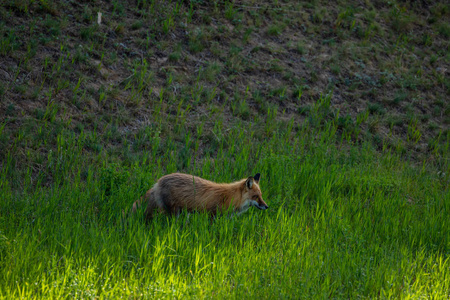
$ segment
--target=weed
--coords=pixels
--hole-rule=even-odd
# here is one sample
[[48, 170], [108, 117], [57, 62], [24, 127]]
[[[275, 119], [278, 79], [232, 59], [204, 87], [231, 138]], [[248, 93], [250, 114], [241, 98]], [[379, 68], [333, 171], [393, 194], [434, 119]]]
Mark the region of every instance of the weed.
[[229, 20], [231, 21], [234, 20], [234, 19], [237, 14], [237, 10], [234, 6], [233, 2], [227, 2], [225, 5], [225, 17]]
[[430, 64], [433, 65], [437, 62], [438, 58], [438, 56], [436, 55], [432, 55], [430, 58]]
[[443, 22], [439, 25], [438, 30], [439, 34], [443, 36], [445, 38], [450, 38], [450, 24], [445, 22]]
[[175, 51], [171, 53], [168, 58], [169, 58], [170, 61], [175, 62], [179, 61], [181, 57], [181, 52], [177, 51]]
[[10, 103], [7, 107], [6, 111], [6, 115], [11, 116], [13, 116], [15, 111], [15, 105], [12, 103]]
[[197, 53], [203, 51], [203, 50], [205, 47], [203, 39], [203, 33], [201, 29], [200, 29], [193, 33], [189, 36], [189, 51], [193, 53]]
[[204, 70], [202, 74], [202, 78], [206, 79], [208, 81], [212, 82], [216, 80], [216, 78], [221, 71], [222, 71], [222, 67], [219, 63], [215, 62], [209, 64], [208, 65]]
[[391, 129], [395, 126], [396, 126], [400, 127], [404, 125], [404, 118], [402, 116], [398, 115], [389, 115], [387, 118], [387, 122], [389, 126]]
[[393, 100], [392, 101], [393, 104], [397, 105], [406, 100], [408, 96], [408, 93], [404, 91], [401, 91], [397, 92]]
[[341, 67], [337, 64], [333, 64], [330, 66], [330, 70], [331, 70], [333, 74], [338, 75], [339, 75], [341, 71]]
[[5, 55], [9, 53], [18, 49], [20, 45], [19, 41], [13, 29], [11, 29], [7, 31], [6, 36], [0, 40], [0, 54], [4, 54]]
[[58, 20], [52, 19], [48, 14], [44, 22], [44, 26], [46, 27], [47, 31], [47, 33], [51, 36], [59, 36], [61, 32], [60, 22], [59, 24]]
[[243, 38], [243, 43], [248, 43], [249, 39], [251, 35], [254, 31], [254, 29], [252, 28], [248, 28], [245, 32]]
[[390, 13], [391, 25], [394, 30], [398, 32], [405, 32], [410, 28], [412, 21], [412, 16], [406, 13], [406, 9], [397, 5], [396, 5], [391, 9]]
[[346, 130], [354, 126], [354, 123], [350, 115], [345, 115], [347, 116], [339, 116], [338, 118], [337, 125], [338, 129], [345, 130]]
[[221, 50], [220, 45], [218, 42], [215, 41], [211, 43], [210, 49], [211, 53], [215, 55], [217, 57], [221, 57], [223, 55], [223, 51]]
[[432, 131], [434, 131], [438, 129], [439, 129], [439, 127], [436, 123], [432, 122], [429, 123], [427, 128]]
[[91, 26], [85, 27], [81, 29], [80, 34], [81, 38], [84, 40], [90, 40], [93, 38], [94, 34], [97, 30], [97, 25], [93, 25]]
[[114, 29], [115, 33], [119, 35], [120, 35], [124, 34], [125, 30], [125, 27], [123, 23], [119, 23], [121, 24], [117, 24]]
[[15, 87], [15, 91], [23, 95], [27, 90], [27, 85], [25, 84], [19, 84], [21, 85], [16, 85]]
[[311, 106], [310, 105], [306, 105], [304, 106], [300, 106], [298, 109], [299, 114], [304, 115], [308, 115], [311, 110]]
[[283, 26], [279, 25], [273, 25], [268, 28], [267, 33], [270, 36], [277, 36], [281, 34], [283, 30]]
[[133, 30], [137, 30], [143, 27], [144, 24], [142, 20], [139, 20], [135, 22], [131, 25], [131, 29]]
[[283, 71], [283, 66], [282, 66], [280, 61], [277, 59], [275, 59], [269, 62], [270, 66], [270, 68], [269, 69], [274, 72], [279, 72], [279, 73]]
[[308, 53], [307, 49], [304, 43], [302, 42], [298, 42], [296, 45], [296, 50], [299, 54], [304, 55]]
[[378, 103], [371, 103], [368, 105], [368, 109], [371, 114], [375, 114], [382, 115], [386, 112], [385, 111], [382, 105]]

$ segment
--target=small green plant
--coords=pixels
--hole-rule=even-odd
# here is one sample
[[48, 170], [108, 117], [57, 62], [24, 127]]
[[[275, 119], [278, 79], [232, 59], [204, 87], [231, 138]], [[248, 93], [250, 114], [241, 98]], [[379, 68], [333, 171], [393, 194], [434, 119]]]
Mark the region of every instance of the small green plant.
[[394, 127], [399, 127], [403, 126], [405, 122], [403, 117], [400, 115], [389, 115], [386, 120], [391, 130]]
[[402, 33], [402, 32], [406, 32], [410, 27], [412, 23], [412, 15], [406, 13], [406, 8], [398, 6], [399, 5], [394, 5], [390, 12], [391, 27], [397, 32]]
[[190, 35], [189, 40], [189, 51], [195, 54], [204, 50], [205, 46], [203, 38], [203, 33], [201, 29], [198, 30]]
[[385, 109], [383, 107], [380, 103], [369, 103], [368, 108], [368, 110], [371, 114], [375, 114], [382, 115], [385, 113]]
[[393, 100], [392, 101], [393, 104], [398, 105], [402, 102], [406, 100], [408, 96], [408, 93], [404, 91], [400, 91], [398, 92], [397, 92]]
[[48, 34], [52, 36], [59, 36], [61, 31], [61, 26], [58, 20], [53, 19], [47, 15], [46, 19], [44, 21], [44, 26], [46, 27], [47, 31]]
[[305, 86], [296, 86], [296, 87], [293, 92], [293, 99], [294, 97], [297, 101], [297, 102], [301, 101], [302, 96], [305, 90], [309, 89], [309, 87], [304, 85]]
[[11, 29], [6, 33], [6, 37], [0, 39], [0, 54], [6, 55], [7, 54], [18, 49], [19, 47], [19, 42], [18, 38], [13, 29]]
[[247, 120], [249, 119], [250, 115], [250, 110], [248, 105], [246, 101], [245, 100], [241, 100], [238, 105], [237, 109], [237, 113], [242, 119]]
[[450, 38], [450, 24], [447, 22], [441, 22], [438, 27], [438, 31], [440, 35], [441, 35], [445, 38]]
[[430, 34], [426, 33], [427, 34], [422, 35], [421, 44], [425, 46], [431, 46], [433, 43], [433, 38]]
[[338, 129], [344, 130], [348, 130], [349, 128], [354, 126], [354, 123], [350, 115], [345, 115], [347, 116], [339, 116], [337, 121], [337, 125]]
[[311, 21], [315, 24], [319, 24], [323, 22], [325, 18], [326, 10], [324, 8], [320, 9], [317, 8], [311, 16]]
[[418, 120], [416, 119], [411, 119], [411, 120], [408, 126], [408, 141], [412, 141], [415, 145], [416, 144], [419, 142], [422, 135], [418, 127]]
[[123, 23], [119, 23], [121, 24], [117, 24], [114, 29], [115, 33], [119, 35], [123, 35], [125, 31], [125, 27]]
[[168, 16], [163, 22], [162, 31], [166, 34], [173, 28], [175, 24], [174, 25], [174, 20], [172, 16]]
[[309, 114], [311, 110], [311, 106], [309, 105], [303, 105], [305, 106], [300, 106], [298, 109], [298, 113], [302, 115], [307, 115]]
[[244, 43], [248, 43], [249, 39], [251, 35], [254, 31], [254, 29], [252, 28], [248, 28], [245, 32], [243, 37], [243, 41]]
[[234, 19], [237, 14], [237, 10], [234, 6], [233, 2], [227, 2], [225, 5], [225, 17], [229, 20], [231, 21], [234, 20]]
[[283, 27], [280, 25], [271, 25], [267, 30], [267, 34], [270, 36], [277, 36], [281, 34], [283, 30]]
[[179, 61], [181, 57], [181, 52], [179, 51], [175, 51], [168, 55], [170, 56], [168, 57], [170, 61], [175, 62]]
[[333, 74], [338, 75], [340, 74], [341, 70], [341, 68], [339, 64], [333, 64], [330, 66], [330, 70], [331, 70]]
[[432, 55], [430, 58], [430, 64], [433, 65], [437, 62], [438, 58], [438, 56], [436, 55]]
[[137, 30], [143, 27], [144, 24], [142, 20], [139, 20], [135, 22], [131, 25], [131, 29], [133, 30]]
[[25, 93], [27, 90], [27, 85], [25, 84], [18, 84], [20, 85], [15, 85], [15, 91], [21, 94], [25, 94]]
[[299, 54], [304, 55], [308, 53], [306, 45], [302, 42], [298, 42], [296, 45], [296, 50]]
[[80, 34], [80, 35], [82, 39], [87, 41], [92, 39], [94, 37], [94, 33], [98, 30], [97, 25], [91, 25], [93, 26], [88, 26], [81, 29]]
[[217, 57], [221, 57], [223, 54], [223, 52], [221, 48], [219, 43], [217, 41], [213, 41], [211, 44], [210, 49], [211, 53], [215, 55]]
[[222, 71], [222, 67], [219, 63], [215, 62], [211, 62], [213, 63], [208, 64], [208, 66], [204, 69], [202, 74], [202, 78], [206, 79], [206, 80], [211, 82], [215, 81], [218, 75]]
[[14, 103], [10, 103], [7, 107], [6, 112], [5, 112], [7, 116], [13, 116], [15, 112], [15, 107]]
[[283, 86], [279, 87], [274, 89], [270, 91], [269, 96], [272, 97], [279, 97], [280, 100], [284, 100], [285, 99], [287, 87]]
[[270, 70], [276, 72], [282, 72], [283, 70], [283, 68], [280, 61], [277, 59], [275, 59], [269, 62], [270, 66]]

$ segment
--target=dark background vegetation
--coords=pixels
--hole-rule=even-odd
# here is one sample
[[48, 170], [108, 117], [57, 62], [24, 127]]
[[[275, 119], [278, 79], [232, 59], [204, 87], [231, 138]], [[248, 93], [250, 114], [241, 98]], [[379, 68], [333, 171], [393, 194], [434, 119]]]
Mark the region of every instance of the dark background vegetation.
[[[195, 155], [213, 154], [216, 150], [213, 122], [218, 114], [227, 128], [239, 122], [256, 122], [269, 119], [275, 111], [275, 119], [282, 121], [294, 120], [293, 131], [297, 130], [310, 117], [312, 108], [322, 95], [329, 95], [329, 105], [323, 113], [338, 124], [338, 131], [351, 145], [370, 140], [378, 150], [395, 149], [416, 162], [434, 162], [447, 151], [450, 132], [450, 68], [450, 9], [447, 1], [188, 1], [57, 1], [5, 0], [0, 6], [0, 161], [3, 166], [8, 153], [13, 153], [17, 171], [32, 166], [34, 177], [44, 170], [51, 152], [56, 150], [58, 134], [64, 131], [76, 136], [85, 135], [84, 148], [88, 157], [94, 157], [105, 149], [110, 159], [130, 164], [138, 160], [144, 150], [151, 148], [151, 138], [156, 130], [161, 141], [159, 152], [166, 147], [175, 150], [182, 146], [186, 132], [196, 133], [201, 123], [202, 140]], [[187, 121], [178, 129], [176, 119], [181, 116]], [[98, 11], [102, 13], [101, 25], [97, 24]], [[264, 138], [263, 129], [256, 134]], [[174, 143], [165, 143], [173, 137]]]

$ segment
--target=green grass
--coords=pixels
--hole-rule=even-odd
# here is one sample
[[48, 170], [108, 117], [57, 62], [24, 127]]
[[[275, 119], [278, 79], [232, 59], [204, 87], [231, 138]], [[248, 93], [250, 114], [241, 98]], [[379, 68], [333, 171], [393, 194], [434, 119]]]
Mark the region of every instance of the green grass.
[[[208, 155], [199, 158], [197, 143], [201, 143], [202, 128], [194, 135], [181, 129], [184, 148], [169, 140], [161, 148], [158, 132], [150, 129], [135, 138], [143, 143], [150, 141], [134, 163], [110, 162], [111, 156], [102, 147], [96, 156], [84, 156], [86, 144], [96, 143], [98, 137], [86, 134], [83, 129], [76, 137], [63, 129], [56, 136], [57, 151], [48, 151], [46, 168], [36, 176], [32, 167], [27, 168], [24, 174], [17, 174], [13, 150], [7, 153], [2, 168], [0, 190], [0, 298], [118, 297], [233, 298], [242, 297], [285, 298], [427, 297], [446, 298], [449, 290], [450, 201], [448, 169], [410, 165], [390, 150], [381, 155], [368, 143], [348, 147], [338, 142], [343, 118], [336, 122], [323, 121], [321, 112], [327, 104], [326, 98], [312, 107], [319, 128], [314, 128], [307, 122], [294, 134], [293, 126], [277, 120], [275, 115], [252, 125], [236, 124], [223, 135], [221, 120], [213, 121], [217, 151], [214, 159]], [[179, 170], [220, 182], [230, 182], [260, 171], [263, 195], [270, 208], [266, 211], [251, 210], [240, 217], [220, 216], [211, 222], [206, 214], [198, 213], [176, 217], [159, 216], [147, 225], [139, 215], [122, 223], [121, 214], [161, 176]], [[20, 135], [12, 143], [31, 142], [26, 135]], [[184, 155], [172, 156], [175, 149], [183, 149]], [[180, 113], [175, 122], [185, 123]], [[46, 185], [47, 175], [52, 177], [52, 184]], [[15, 180], [20, 180], [19, 189]]]
[[[0, 5], [0, 229], [0, 299], [25, 298], [279, 298], [450, 298], [450, 195], [450, 132], [449, 79], [449, 5], [442, 0], [431, 3], [395, 1], [365, 2], [363, 7], [350, 1], [273, 2], [269, 1], [115, 1], [91, 2], [81, 6], [64, 1], [7, 0]], [[147, 225], [140, 214], [123, 221], [122, 214], [163, 175], [179, 171], [219, 182], [231, 182], [260, 172], [263, 196], [270, 207], [266, 212], [253, 209], [236, 218], [226, 214], [211, 220], [204, 212], [174, 217], [159, 215]], [[101, 24], [97, 24], [97, 12], [103, 13]]]

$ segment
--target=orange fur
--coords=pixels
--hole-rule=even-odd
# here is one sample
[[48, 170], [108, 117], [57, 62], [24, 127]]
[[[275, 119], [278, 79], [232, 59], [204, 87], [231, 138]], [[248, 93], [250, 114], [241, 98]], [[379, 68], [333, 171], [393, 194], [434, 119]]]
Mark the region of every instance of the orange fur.
[[245, 211], [251, 206], [255, 206], [261, 209], [269, 208], [262, 198], [261, 192], [259, 186], [259, 174], [230, 184], [216, 183], [191, 175], [179, 173], [174, 173], [161, 177], [158, 181], [146, 194], [144, 197], [136, 201], [133, 205], [133, 213], [142, 205], [146, 203], [145, 217], [150, 220], [155, 210], [171, 214], [179, 214], [184, 208], [188, 211], [206, 211], [214, 215], [219, 211], [223, 211], [230, 208], [234, 211], [239, 213]]

